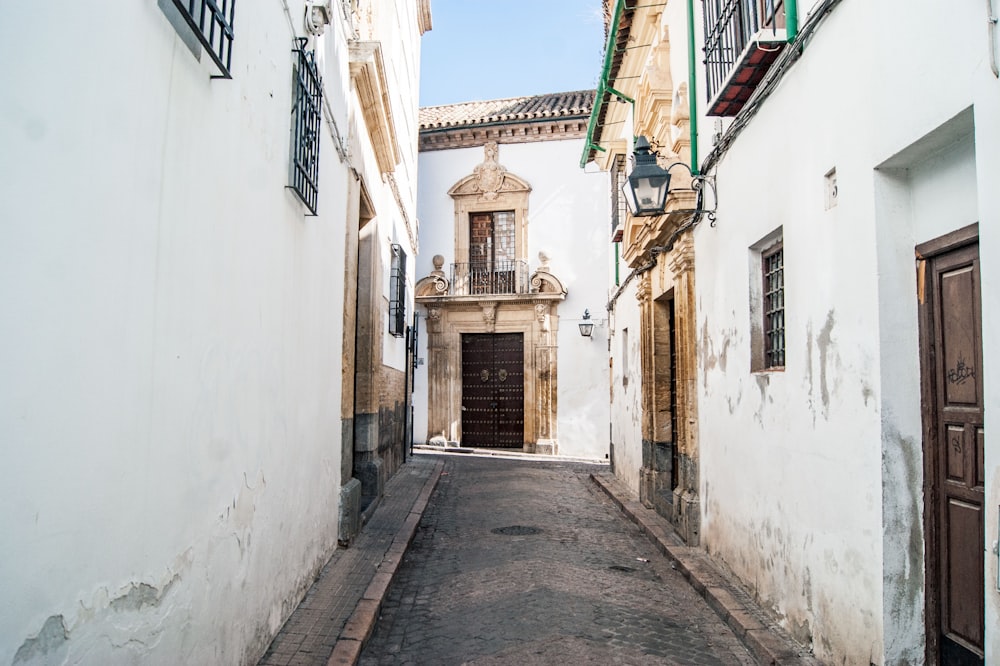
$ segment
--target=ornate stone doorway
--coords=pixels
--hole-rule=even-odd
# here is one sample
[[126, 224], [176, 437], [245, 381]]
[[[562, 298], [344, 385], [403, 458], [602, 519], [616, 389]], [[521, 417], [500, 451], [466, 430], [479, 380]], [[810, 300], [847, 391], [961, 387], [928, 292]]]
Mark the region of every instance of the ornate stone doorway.
[[498, 334], [466, 334], [462, 336], [462, 391], [461, 424], [463, 445], [473, 447], [500, 448], [522, 448], [524, 444], [524, 376], [523, 333], [502, 333]]

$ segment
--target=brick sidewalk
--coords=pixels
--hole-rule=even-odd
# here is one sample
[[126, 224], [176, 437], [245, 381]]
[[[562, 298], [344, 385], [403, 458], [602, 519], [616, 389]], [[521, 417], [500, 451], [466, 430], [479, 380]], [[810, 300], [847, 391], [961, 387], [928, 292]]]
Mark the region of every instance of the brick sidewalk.
[[327, 666], [355, 663], [363, 643], [371, 632], [378, 615], [378, 610], [419, 522], [422, 513], [441, 473], [444, 463], [426, 456], [413, 456], [386, 485], [384, 497], [350, 548], [337, 550], [278, 634], [260, 661], [258, 666]]

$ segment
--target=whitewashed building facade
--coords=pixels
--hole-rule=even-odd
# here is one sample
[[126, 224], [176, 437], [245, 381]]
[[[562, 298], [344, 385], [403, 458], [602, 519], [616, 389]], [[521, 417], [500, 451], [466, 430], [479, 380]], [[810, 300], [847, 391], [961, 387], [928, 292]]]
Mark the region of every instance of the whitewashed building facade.
[[[582, 148], [593, 92], [586, 91], [421, 108], [418, 209], [421, 222], [416, 292], [420, 322], [414, 400], [414, 440], [470, 447], [491, 447], [604, 460], [608, 454], [607, 320], [604, 308], [610, 247], [604, 242], [609, 204], [606, 173], [584, 173], [576, 167], [576, 156]], [[593, 324], [590, 337], [581, 336], [580, 323]]]
[[[355, 414], [378, 413], [378, 401], [355, 401], [355, 309], [359, 292], [378, 304], [389, 298], [390, 244], [415, 255], [416, 119], [420, 35], [430, 27], [429, 2], [352, 1], [247, 3], [163, 0], [137, 3], [4, 4], [0, 11], [0, 341], [0, 523], [5, 541], [0, 566], [0, 663], [255, 664], [340, 540], [356, 528], [366, 469], [380, 465], [354, 432]], [[389, 333], [382, 313], [376, 339], [378, 367], [404, 368], [406, 345]], [[357, 278], [359, 237], [372, 233], [380, 240], [370, 254], [383, 265]]]
[[[608, 5], [615, 25], [596, 106], [597, 123], [588, 139], [611, 155], [589, 148], [583, 155], [613, 172], [615, 155], [631, 155], [633, 137], [645, 134], [660, 152], [661, 165], [686, 161], [718, 191], [701, 206], [707, 210], [690, 229], [694, 267], [695, 374], [675, 379], [694, 382], [691, 402], [680, 405], [693, 414], [699, 543], [825, 664], [996, 663], [1000, 658], [1000, 597], [997, 547], [1000, 506], [1000, 448], [990, 426], [1000, 419], [1000, 359], [987, 343], [1000, 331], [1000, 307], [995, 296], [1000, 258], [1000, 88], [995, 3], [816, 0], [773, 2], [707, 0], [631, 9], [623, 2]], [[612, 438], [618, 474], [639, 493], [647, 477], [665, 472], [639, 448], [642, 440], [658, 441], [656, 429], [643, 431], [641, 394], [622, 386], [619, 369], [648, 363], [633, 337], [637, 326], [656, 339], [660, 327], [643, 328], [635, 298], [618, 298], [613, 333], [633, 340], [611, 344], [615, 377]], [[642, 380], [654, 383], [650, 399], [670, 401], [669, 377], [656, 374], [656, 360]], [[634, 99], [635, 124], [606, 122], [630, 113]], [[691, 110], [691, 144], [679, 145]], [[624, 221], [624, 247], [635, 219]], [[657, 224], [684, 226], [677, 216]]]

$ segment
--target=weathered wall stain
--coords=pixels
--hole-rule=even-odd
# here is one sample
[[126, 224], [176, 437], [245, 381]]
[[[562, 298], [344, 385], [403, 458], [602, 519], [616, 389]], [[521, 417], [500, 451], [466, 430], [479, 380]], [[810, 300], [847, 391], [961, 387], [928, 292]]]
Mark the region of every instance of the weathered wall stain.
[[162, 591], [153, 586], [143, 582], [130, 584], [126, 592], [110, 601], [109, 607], [116, 612], [133, 611], [139, 612], [146, 608], [154, 608], [159, 606], [170, 589], [179, 579], [179, 575], [175, 574], [163, 588]]
[[829, 414], [830, 394], [830, 390], [828, 382], [828, 365], [832, 349], [834, 345], [832, 338], [832, 333], [835, 323], [834, 310], [830, 310], [827, 314], [826, 321], [817, 338], [816, 342], [820, 358], [820, 393], [823, 406], [823, 414], [824, 418], [828, 418]]
[[754, 414], [754, 420], [763, 428], [763, 415], [765, 407], [768, 401], [768, 396], [767, 392], [770, 380], [770, 376], [765, 373], [756, 373], [754, 376], [760, 395], [760, 403], [758, 408]]
[[867, 381], [862, 382], [862, 397], [866, 408], [869, 404], [869, 400], [874, 400], [875, 395], [873, 389]]
[[[40, 631], [36, 636], [26, 639], [19, 648], [14, 657], [12, 665], [25, 664], [33, 661], [37, 658], [43, 658], [59, 650], [69, 640], [69, 634], [62, 615], [54, 615], [47, 618]], [[44, 661], [57, 661], [54, 659], [44, 659]]]
[[922, 635], [924, 599], [924, 539], [922, 514], [923, 500], [923, 453], [919, 442], [900, 433], [889, 414], [885, 414], [883, 420], [882, 488], [883, 500], [883, 536], [885, 556], [882, 575], [885, 582], [883, 592], [886, 656], [900, 663], [920, 659], [923, 655], [923, 645], [917, 644]]

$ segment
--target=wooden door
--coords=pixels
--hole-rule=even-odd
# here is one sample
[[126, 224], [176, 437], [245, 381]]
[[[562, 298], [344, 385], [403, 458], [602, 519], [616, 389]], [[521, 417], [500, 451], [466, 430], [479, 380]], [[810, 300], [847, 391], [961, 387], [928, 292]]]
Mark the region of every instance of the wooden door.
[[981, 301], [977, 228], [973, 226], [917, 248], [919, 258], [918, 277], [921, 287], [921, 341], [923, 385], [924, 452], [926, 473], [925, 508], [927, 516], [927, 582], [928, 662], [952, 665], [984, 664], [984, 405], [982, 389], [982, 354]]
[[499, 334], [462, 334], [462, 445], [469, 447], [504, 448], [524, 448], [524, 387], [523, 336], [520, 332]]

